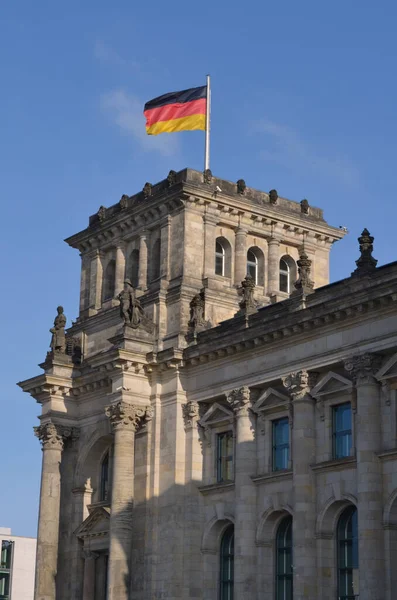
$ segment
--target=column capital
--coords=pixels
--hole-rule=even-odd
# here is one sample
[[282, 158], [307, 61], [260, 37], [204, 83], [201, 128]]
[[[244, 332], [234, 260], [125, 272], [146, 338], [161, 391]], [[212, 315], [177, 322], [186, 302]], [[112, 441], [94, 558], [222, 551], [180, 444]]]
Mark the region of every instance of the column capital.
[[290, 394], [293, 400], [301, 400], [307, 396], [308, 398], [310, 395], [310, 391], [315, 382], [316, 374], [310, 373], [306, 370], [302, 370], [295, 372], [293, 372], [286, 376], [281, 378], [284, 386]]
[[280, 237], [272, 236], [267, 240], [268, 244], [268, 246], [279, 246], [281, 242], [281, 241]]
[[39, 426], [34, 427], [34, 434], [41, 442], [43, 450], [52, 449], [63, 451], [65, 439], [70, 439], [74, 442], [79, 436], [79, 429], [72, 427], [55, 424], [50, 422]]
[[105, 410], [105, 414], [109, 419], [112, 426], [115, 431], [124, 429], [125, 430], [130, 430], [137, 432], [140, 427], [150, 421], [154, 415], [154, 410], [151, 406], [141, 407], [121, 401], [117, 402], [117, 403], [107, 406]]
[[248, 386], [244, 386], [233, 390], [227, 395], [227, 401], [235, 413], [236, 417], [244, 416], [248, 416], [248, 410], [251, 404], [250, 401], [250, 390]]
[[363, 385], [373, 383], [378, 383], [375, 377], [375, 373], [379, 370], [382, 359], [380, 356], [369, 353], [364, 353], [362, 354], [352, 356], [345, 360], [344, 365], [345, 370], [351, 375], [356, 386], [359, 385]]
[[93, 550], [83, 548], [82, 553], [83, 559], [86, 560], [94, 560], [98, 558], [99, 554], [92, 551]]
[[211, 225], [215, 227], [218, 223], [219, 222], [219, 218], [218, 217], [214, 215], [204, 214], [203, 216], [203, 220], [206, 225]]
[[185, 430], [192, 429], [197, 422], [199, 418], [199, 403], [195, 401], [191, 401], [182, 405], [183, 416], [184, 422]]

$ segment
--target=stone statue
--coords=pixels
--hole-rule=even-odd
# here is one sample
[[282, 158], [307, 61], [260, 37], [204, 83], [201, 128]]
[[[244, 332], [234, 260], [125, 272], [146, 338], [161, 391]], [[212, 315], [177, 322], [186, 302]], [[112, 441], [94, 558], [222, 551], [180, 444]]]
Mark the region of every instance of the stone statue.
[[146, 182], [143, 188], [143, 192], [145, 199], [149, 198], [152, 194], [152, 184], [148, 182]]
[[243, 195], [245, 194], [246, 188], [246, 184], [244, 180], [243, 179], [239, 179], [237, 182], [237, 190], [238, 194]]
[[308, 215], [309, 213], [309, 207], [310, 209], [309, 203], [307, 199], [303, 199], [300, 203], [301, 207], [301, 213], [304, 214]]
[[242, 299], [239, 304], [241, 310], [248, 314], [255, 312], [257, 309], [257, 303], [254, 297], [255, 281], [251, 276], [247, 274], [247, 275], [241, 284], [242, 286]]
[[204, 292], [202, 290], [200, 293], [196, 294], [193, 298], [190, 303], [190, 317], [189, 326], [194, 329], [201, 326], [205, 324], [204, 314], [205, 306]]
[[137, 299], [135, 291], [130, 280], [127, 278], [124, 282], [124, 287], [122, 291], [118, 296], [120, 303], [120, 315], [124, 321], [124, 324], [135, 329], [142, 325], [150, 332], [153, 328], [153, 323], [146, 316], [139, 300]]
[[276, 189], [273, 189], [269, 191], [269, 200], [270, 204], [274, 205], [277, 203], [278, 197], [278, 193]]
[[300, 253], [300, 257], [297, 262], [298, 268], [298, 280], [294, 284], [295, 290], [292, 294], [292, 296], [296, 295], [297, 293], [307, 295], [314, 291], [314, 282], [310, 279], [312, 261], [308, 257], [308, 256], [303, 248]]
[[358, 239], [359, 243], [360, 255], [359, 259], [356, 262], [357, 267], [352, 274], [357, 275], [366, 275], [372, 273], [376, 269], [377, 261], [372, 255], [373, 249], [373, 245], [374, 237], [370, 235], [370, 232], [365, 228], [361, 235]]
[[176, 182], [177, 176], [177, 172], [174, 170], [170, 170], [168, 175], [167, 178], [168, 185], [169, 187], [173, 186]]
[[204, 179], [204, 183], [210, 184], [212, 181], [212, 173], [210, 169], [206, 169], [203, 174]]
[[52, 335], [52, 337], [50, 346], [53, 353], [59, 353], [66, 354], [66, 337], [65, 335], [66, 317], [63, 312], [63, 307], [58, 305], [57, 310], [57, 315], [54, 321], [54, 327], [49, 330]]

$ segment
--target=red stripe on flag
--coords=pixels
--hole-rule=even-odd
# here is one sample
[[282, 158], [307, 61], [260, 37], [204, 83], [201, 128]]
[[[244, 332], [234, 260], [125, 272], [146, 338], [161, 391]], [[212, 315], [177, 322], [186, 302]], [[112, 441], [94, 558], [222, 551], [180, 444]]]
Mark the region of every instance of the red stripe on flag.
[[161, 107], [150, 109], [143, 112], [147, 121], [145, 127], [149, 127], [154, 124], [161, 121], [167, 121], [200, 114], [206, 114], [206, 98], [201, 99], [181, 104], [179, 103], [165, 105]]

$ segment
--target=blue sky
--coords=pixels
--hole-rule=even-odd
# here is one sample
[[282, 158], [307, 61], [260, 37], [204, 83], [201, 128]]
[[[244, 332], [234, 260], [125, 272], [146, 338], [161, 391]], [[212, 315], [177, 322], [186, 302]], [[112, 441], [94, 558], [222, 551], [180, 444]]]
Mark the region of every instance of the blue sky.
[[350, 235], [332, 249], [331, 280], [349, 276], [358, 255], [357, 237], [366, 225], [375, 237], [375, 255], [380, 265], [397, 259], [395, 241], [395, 184], [397, 132], [396, 35], [397, 8], [393, 2], [343, 1], [226, 2], [187, 2], [75, 1], [2, 1], [0, 9], [0, 188], [2, 227], [0, 246], [3, 267], [2, 292], [0, 296], [2, 388], [2, 418], [0, 422], [1, 467], [0, 526], [10, 526], [18, 535], [35, 535], [41, 464], [40, 447], [31, 430], [41, 407], [16, 387], [15, 382], [39, 373], [37, 364], [45, 358], [57, 305], [62, 303], [69, 321], [78, 315], [79, 257], [62, 239], [84, 228], [99, 206], [116, 203], [123, 193], [134, 194], [147, 182], [162, 180], [170, 169], [203, 168], [203, 132], [194, 132], [146, 137], [142, 112], [144, 102], [163, 93], [204, 84], [207, 71], [212, 74], [212, 170], [215, 175], [235, 181], [243, 177], [248, 185], [267, 191], [275, 187], [281, 195], [323, 207], [328, 222], [348, 227]]

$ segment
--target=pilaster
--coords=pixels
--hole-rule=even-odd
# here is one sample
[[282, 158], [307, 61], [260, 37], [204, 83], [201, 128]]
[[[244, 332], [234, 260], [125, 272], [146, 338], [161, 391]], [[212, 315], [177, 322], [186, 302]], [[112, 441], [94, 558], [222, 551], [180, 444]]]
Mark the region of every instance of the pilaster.
[[247, 273], [247, 231], [244, 229], [239, 227], [236, 231], [235, 238], [235, 282], [238, 286], [242, 282], [245, 277]]
[[124, 286], [125, 272], [125, 245], [123, 242], [119, 242], [116, 248], [116, 267], [115, 272], [115, 298], [121, 292]]
[[140, 290], [145, 291], [147, 288], [147, 281], [148, 259], [147, 234], [147, 231], [143, 231], [140, 235], [139, 242], [139, 261], [138, 282], [138, 286]]
[[280, 249], [280, 241], [278, 237], [271, 237], [268, 241], [268, 288], [267, 292], [269, 296], [273, 296], [277, 294], [279, 290], [279, 271]]

